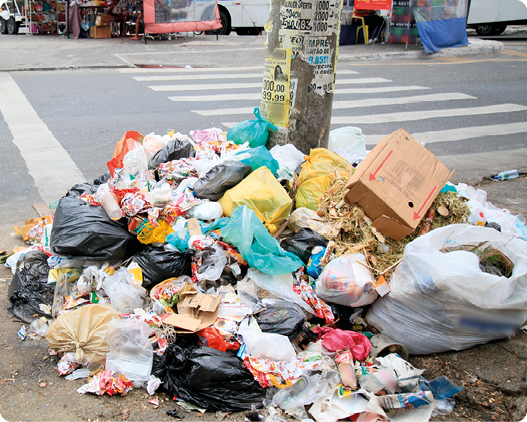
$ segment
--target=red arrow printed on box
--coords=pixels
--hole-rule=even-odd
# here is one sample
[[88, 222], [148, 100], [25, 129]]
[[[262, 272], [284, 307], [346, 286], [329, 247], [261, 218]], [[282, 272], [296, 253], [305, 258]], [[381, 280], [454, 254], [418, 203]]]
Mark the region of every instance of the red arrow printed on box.
[[392, 153], [393, 151], [392, 149], [382, 162], [375, 172], [372, 174], [371, 172], [369, 176], [369, 181], [375, 180], [376, 178], [376, 176], [379, 171], [388, 159]]
[[430, 193], [417, 213], [415, 211], [414, 214], [414, 220], [421, 218], [420, 214], [423, 209], [425, 205], [429, 200], [437, 188], [437, 187], [438, 186], [434, 187], [431, 193]]

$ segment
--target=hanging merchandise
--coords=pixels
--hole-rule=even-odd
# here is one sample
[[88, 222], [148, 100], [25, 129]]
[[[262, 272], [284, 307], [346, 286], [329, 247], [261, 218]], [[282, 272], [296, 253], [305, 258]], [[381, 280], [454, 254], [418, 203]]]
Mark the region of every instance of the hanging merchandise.
[[219, 202], [223, 206], [224, 215], [231, 216], [235, 210], [244, 205], [253, 210], [271, 234], [275, 233], [278, 229], [281, 223], [289, 216], [292, 206], [292, 201], [285, 190], [267, 168], [260, 168], [252, 173], [239, 184], [226, 192]]

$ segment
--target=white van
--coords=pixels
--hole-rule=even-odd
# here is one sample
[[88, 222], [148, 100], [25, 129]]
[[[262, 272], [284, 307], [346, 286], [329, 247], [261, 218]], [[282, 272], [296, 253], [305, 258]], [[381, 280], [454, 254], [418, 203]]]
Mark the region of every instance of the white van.
[[499, 35], [506, 29], [507, 25], [527, 25], [527, 2], [518, 0], [470, 0], [467, 17], [467, 27], [475, 29], [478, 35]]
[[213, 34], [228, 35], [233, 30], [239, 35], [257, 35], [263, 30], [268, 18], [270, 7], [270, 0], [218, 0], [218, 6], [222, 28], [209, 32]]

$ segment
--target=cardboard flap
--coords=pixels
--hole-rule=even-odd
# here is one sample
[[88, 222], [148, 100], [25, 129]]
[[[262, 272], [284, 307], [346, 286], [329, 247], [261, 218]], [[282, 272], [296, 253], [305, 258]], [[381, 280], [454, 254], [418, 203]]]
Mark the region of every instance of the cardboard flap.
[[171, 314], [167, 318], [163, 320], [164, 323], [193, 332], [197, 330], [201, 323], [199, 319], [189, 317], [185, 315], [177, 314]]
[[213, 312], [217, 310], [221, 302], [221, 296], [219, 295], [207, 295], [202, 298], [200, 305], [200, 311], [203, 312]]
[[372, 224], [372, 226], [385, 235], [397, 241], [402, 239], [412, 233], [415, 230], [405, 225], [401, 222], [393, 218], [384, 215], [376, 219]]

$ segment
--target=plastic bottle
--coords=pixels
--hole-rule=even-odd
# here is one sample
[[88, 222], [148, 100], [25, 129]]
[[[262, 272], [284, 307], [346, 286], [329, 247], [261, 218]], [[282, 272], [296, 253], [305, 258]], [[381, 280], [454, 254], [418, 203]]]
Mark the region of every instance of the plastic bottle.
[[495, 178], [493, 179], [502, 180], [506, 180], [518, 177], [519, 175], [519, 171], [515, 169], [513, 170], [512, 170], [501, 172], [493, 177]]

